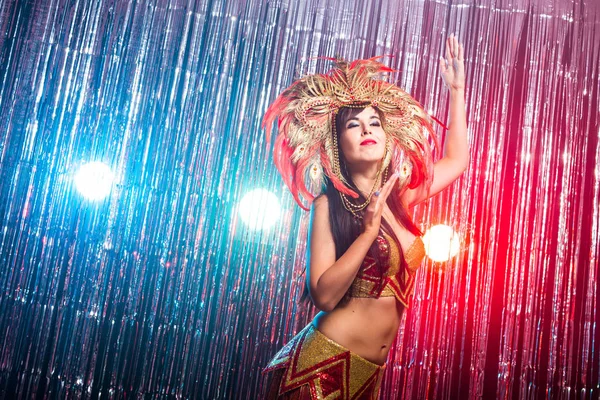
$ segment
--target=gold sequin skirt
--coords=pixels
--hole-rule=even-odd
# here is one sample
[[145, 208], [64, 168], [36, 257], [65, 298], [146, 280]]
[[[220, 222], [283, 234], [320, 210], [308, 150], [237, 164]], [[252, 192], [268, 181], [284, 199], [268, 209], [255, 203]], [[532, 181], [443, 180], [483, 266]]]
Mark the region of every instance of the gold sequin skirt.
[[267, 399], [300, 399], [304, 400], [331, 399], [360, 399], [377, 400], [382, 379], [385, 369], [385, 365], [379, 365], [371, 362], [354, 353], [327, 337], [314, 327], [311, 322], [281, 349], [268, 364], [263, 373], [272, 372], [272, 379], [268, 389]]

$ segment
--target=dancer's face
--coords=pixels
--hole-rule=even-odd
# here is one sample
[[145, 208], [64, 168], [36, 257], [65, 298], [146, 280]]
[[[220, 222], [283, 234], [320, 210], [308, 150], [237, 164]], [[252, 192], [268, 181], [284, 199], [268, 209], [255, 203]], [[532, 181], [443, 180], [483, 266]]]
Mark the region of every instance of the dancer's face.
[[350, 114], [342, 123], [339, 141], [340, 141], [340, 147], [350, 171], [360, 169], [382, 160], [385, 153], [386, 135], [383, 129], [379, 114], [373, 107], [368, 107], [355, 115]]

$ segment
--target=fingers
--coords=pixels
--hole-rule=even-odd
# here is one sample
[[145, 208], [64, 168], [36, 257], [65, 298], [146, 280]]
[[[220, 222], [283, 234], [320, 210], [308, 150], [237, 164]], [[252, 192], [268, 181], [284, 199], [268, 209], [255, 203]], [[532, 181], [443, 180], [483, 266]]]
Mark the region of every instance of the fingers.
[[456, 58], [457, 56], [457, 40], [453, 33], [448, 38], [447, 40], [450, 53], [450, 57], [449, 62], [452, 58]]
[[384, 185], [380, 190], [374, 205], [375, 209], [374, 211], [377, 212], [383, 209], [383, 205], [386, 201], [392, 190], [394, 185], [399, 177], [399, 173], [395, 173]]
[[377, 200], [377, 202], [381, 201], [385, 202], [385, 201], [391, 192], [393, 188], [394, 185], [398, 179], [400, 175], [399, 173], [394, 173], [383, 186], [377, 191], [373, 193], [373, 196], [375, 196]]
[[381, 189], [374, 193], [370, 203], [365, 210], [364, 219], [365, 227], [373, 227], [375, 223], [377, 230], [378, 230], [385, 203], [400, 175], [399, 173], [394, 173]]
[[385, 201], [391, 192], [395, 183], [398, 179], [399, 177], [399, 173], [394, 173], [390, 178], [384, 185], [381, 190], [381, 193], [379, 197]]
[[440, 56], [440, 71], [443, 77], [446, 85], [450, 85], [448, 80], [452, 80], [455, 73], [462, 74], [464, 59], [464, 48], [457, 38], [454, 34], [450, 34], [446, 40], [446, 49], [445, 60]]
[[450, 64], [453, 58], [457, 58], [457, 59], [462, 61], [464, 56], [464, 50], [463, 45], [459, 42], [457, 38], [454, 34], [450, 34], [446, 41], [446, 52], [445, 57], [448, 63]]
[[453, 34], [453, 54], [454, 58], [458, 58], [459, 49], [459, 45], [458, 40]]

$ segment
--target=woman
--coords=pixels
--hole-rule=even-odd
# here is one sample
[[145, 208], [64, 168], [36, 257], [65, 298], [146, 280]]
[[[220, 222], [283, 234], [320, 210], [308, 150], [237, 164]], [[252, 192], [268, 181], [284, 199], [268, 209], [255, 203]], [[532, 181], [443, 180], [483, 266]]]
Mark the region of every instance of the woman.
[[[300, 196], [312, 203], [307, 286], [311, 298], [320, 311], [313, 321], [279, 351], [264, 370], [272, 375], [266, 398], [309, 399], [338, 398], [377, 399], [387, 356], [412, 291], [415, 272], [425, 254], [421, 233], [409, 217], [408, 209], [440, 191], [457, 179], [467, 167], [469, 158], [464, 100], [464, 67], [462, 46], [452, 34], [446, 41], [446, 59], [440, 58], [440, 68], [445, 84], [450, 88], [450, 124], [443, 158], [434, 164], [423, 127], [435, 138], [427, 115], [416, 101], [398, 87], [377, 78], [379, 74], [392, 71], [374, 59], [354, 61], [351, 65], [340, 61], [328, 74], [308, 76], [299, 80], [281, 94], [264, 116], [268, 138], [273, 121], [279, 119], [279, 134], [275, 146], [275, 163], [299, 205], [305, 209]], [[325, 192], [316, 199], [303, 181], [308, 174], [316, 187], [325, 187]]]

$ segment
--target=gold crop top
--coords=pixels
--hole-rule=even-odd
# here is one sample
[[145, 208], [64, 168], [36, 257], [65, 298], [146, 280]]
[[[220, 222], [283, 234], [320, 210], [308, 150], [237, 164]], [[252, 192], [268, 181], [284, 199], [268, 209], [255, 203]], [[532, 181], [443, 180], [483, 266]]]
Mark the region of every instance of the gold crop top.
[[350, 297], [367, 297], [374, 298], [395, 296], [398, 301], [407, 307], [414, 287], [414, 278], [416, 271], [425, 255], [425, 248], [421, 237], [417, 236], [410, 247], [404, 255], [406, 268], [402, 263], [398, 242], [382, 231], [376, 240], [379, 251], [379, 256], [373, 255], [371, 250], [366, 256], [347, 294]]

